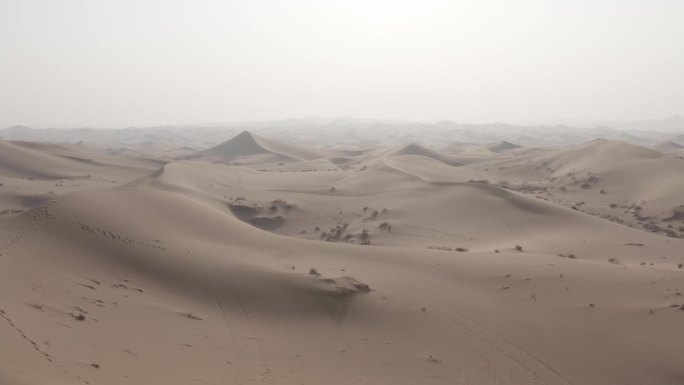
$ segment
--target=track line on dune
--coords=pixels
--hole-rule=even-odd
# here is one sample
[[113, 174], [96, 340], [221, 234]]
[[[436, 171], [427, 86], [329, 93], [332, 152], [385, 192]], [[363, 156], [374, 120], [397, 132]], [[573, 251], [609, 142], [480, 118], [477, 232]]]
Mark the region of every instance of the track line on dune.
[[[552, 383], [561, 383], [567, 385], [572, 385], [572, 382], [567, 379], [557, 370], [549, 364], [523, 348], [485, 326], [481, 323], [474, 320], [467, 316], [454, 311], [454, 309], [441, 305], [436, 306], [442, 311], [441, 317], [459, 328], [469, 335], [474, 338], [474, 341], [480, 341], [500, 354], [510, 362], [526, 371], [530, 377], [530, 384], [548, 384], [548, 376], [556, 380]], [[547, 374], [544, 377], [540, 376], [540, 371]], [[498, 382], [500, 378], [500, 374], [495, 374]], [[412, 284], [411, 285], [420, 291], [420, 287]]]
[[243, 189], [245, 188], [243, 180], [239, 172], [239, 170], [233, 170], [235, 171], [235, 175], [238, 179], [238, 183], [239, 187], [243, 188]]
[[248, 313], [245, 307], [243, 302], [235, 289], [231, 287], [231, 292], [238, 303], [244, 316], [247, 321], [251, 331], [252, 336], [252, 340], [254, 340], [257, 346], [258, 352], [262, 362], [264, 368], [264, 372], [260, 373], [261, 377], [261, 381], [265, 381], [269, 373], [270, 375], [270, 369], [267, 361], [265, 357], [265, 352], [257, 334], [253, 323], [251, 318]]
[[[43, 206], [34, 210], [29, 222], [27, 226], [20, 224], [17, 227], [17, 231], [16, 235], [3, 243], [0, 247], [5, 250], [9, 250], [15, 246], [26, 236], [27, 232], [26, 227], [28, 227], [32, 230], [38, 230], [37, 223], [45, 219], [55, 219], [54, 215], [50, 211], [50, 202], [49, 202]], [[16, 260], [20, 260], [18, 257], [8, 254], [8, 256]]]
[[82, 378], [82, 377], [71, 372], [65, 367], [55, 362], [53, 358], [45, 351], [31, 338], [20, 328], [16, 324], [9, 316], [6, 311], [0, 308], [0, 316], [8, 323], [10, 327], [18, 333], [21, 338], [30, 344], [33, 349], [43, 356], [44, 359], [54, 366], [60, 369], [65, 374], [74, 378], [80, 382], [86, 384], [90, 384], [90, 382]]
[[4, 310], [0, 308], [0, 317], [4, 318], [9, 325], [26, 341], [32, 345], [32, 348], [42, 355], [47, 361], [52, 363], [54, 361], [47, 352], [43, 351], [37, 343], [25, 334], [25, 332], [17, 326], [14, 322]]
[[[445, 318], [465, 331], [488, 345], [506, 357], [512, 362], [528, 371], [532, 383], [537, 383], [540, 379], [538, 371], [540, 367], [549, 373], [563, 384], [572, 385], [562, 374], [545, 362], [518, 345], [512, 342], [484, 326], [475, 323], [464, 316], [460, 315], [458, 320], [452, 317], [445, 316]], [[506, 346], [511, 348], [512, 352], [507, 351]], [[526, 362], [525, 357], [532, 362]], [[547, 383], [542, 378], [543, 383]]]
[[[237, 343], [235, 339], [235, 335], [233, 331], [229, 321], [228, 316], [222, 303], [218, 296], [214, 293], [213, 295], [217, 305], [223, 317], [224, 323], [226, 326], [231, 343], [232, 343], [233, 361], [237, 361]], [[238, 380], [237, 375], [237, 371], [234, 371], [233, 380], [237, 383]]]

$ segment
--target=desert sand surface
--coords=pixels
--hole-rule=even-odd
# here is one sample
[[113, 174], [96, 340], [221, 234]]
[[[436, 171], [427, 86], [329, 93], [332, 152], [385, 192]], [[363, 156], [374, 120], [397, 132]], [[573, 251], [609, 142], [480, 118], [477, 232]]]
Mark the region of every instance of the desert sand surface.
[[449, 122], [412, 128], [398, 123], [333, 121], [289, 122], [208, 128], [166, 128], [114, 130], [38, 130], [19, 126], [0, 131], [0, 279], [0, 384], [481, 384], [674, 385], [684, 383], [684, 161], [677, 133], [602, 128], [570, 131], [560, 128], [461, 125]]

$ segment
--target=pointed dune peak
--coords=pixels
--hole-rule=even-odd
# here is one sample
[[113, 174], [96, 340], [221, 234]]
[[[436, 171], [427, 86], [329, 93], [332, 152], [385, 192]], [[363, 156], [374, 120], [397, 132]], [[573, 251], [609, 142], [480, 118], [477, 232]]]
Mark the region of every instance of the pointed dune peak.
[[423, 156], [434, 159], [440, 160], [444, 157], [442, 155], [435, 151], [425, 147], [417, 143], [411, 143], [394, 151], [392, 155], [418, 155]]
[[264, 154], [269, 152], [267, 149], [260, 145], [253, 135], [247, 131], [243, 131], [243, 132], [232, 138], [222, 143], [203, 152], [205, 155], [227, 157], [247, 156], [251, 155]]
[[207, 150], [202, 151], [199, 155], [219, 159], [228, 159], [236, 157], [246, 157], [258, 155], [274, 155], [280, 158], [301, 161], [306, 161], [318, 159], [330, 156], [331, 154], [324, 150], [312, 148], [297, 144], [285, 142], [256, 135], [248, 131], [244, 131], [236, 136], [218, 145]]
[[441, 153], [414, 142], [389, 152], [387, 155], [392, 156], [419, 156], [427, 158], [447, 164], [453, 166], [458, 166], [462, 165], [462, 164], [450, 156]]

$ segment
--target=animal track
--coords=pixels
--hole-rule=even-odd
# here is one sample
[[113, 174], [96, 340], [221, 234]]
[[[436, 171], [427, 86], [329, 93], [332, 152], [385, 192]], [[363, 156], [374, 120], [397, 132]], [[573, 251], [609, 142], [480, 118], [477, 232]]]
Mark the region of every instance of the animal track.
[[28, 337], [24, 331], [17, 326], [3, 309], [0, 309], [0, 316], [5, 319], [10, 326], [26, 341], [32, 345], [32, 348], [45, 357], [46, 361], [53, 362], [52, 358], [47, 352], [43, 351], [40, 347], [35, 341]]
[[124, 243], [135, 245], [140, 245], [149, 248], [161, 250], [166, 252], [166, 248], [161, 244], [163, 243], [159, 240], [153, 240], [149, 241], [138, 240], [122, 236], [111, 231], [101, 229], [97, 227], [79, 223], [81, 229], [91, 233], [96, 234]]
[[44, 359], [52, 364], [58, 368], [64, 373], [68, 375], [85, 384], [89, 385], [91, 383], [80, 376], [70, 372], [67, 368], [60, 364], [56, 363], [50, 354], [43, 350], [37, 342], [31, 338], [20, 328], [16, 324], [3, 309], [0, 308], [0, 317], [4, 318], [7, 323], [18, 333], [20, 337], [30, 344], [32, 348], [45, 358]]

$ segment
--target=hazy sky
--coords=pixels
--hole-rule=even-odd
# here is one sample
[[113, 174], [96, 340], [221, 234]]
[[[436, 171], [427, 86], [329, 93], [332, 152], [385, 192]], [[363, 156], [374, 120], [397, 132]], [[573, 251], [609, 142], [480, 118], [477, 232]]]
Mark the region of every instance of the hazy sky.
[[40, 127], [156, 125], [315, 116], [373, 117], [431, 121], [445, 119], [463, 122], [520, 121], [584, 118], [593, 119], [639, 119], [684, 113], [684, 0], [470, 0], [246, 0], [242, 1], [0, 0], [0, 126], [22, 124]]

